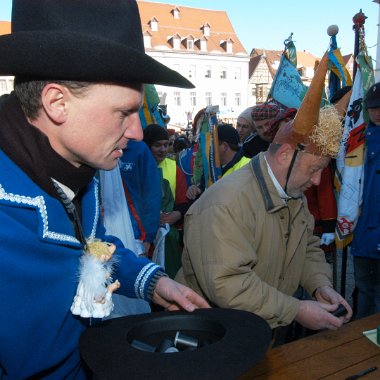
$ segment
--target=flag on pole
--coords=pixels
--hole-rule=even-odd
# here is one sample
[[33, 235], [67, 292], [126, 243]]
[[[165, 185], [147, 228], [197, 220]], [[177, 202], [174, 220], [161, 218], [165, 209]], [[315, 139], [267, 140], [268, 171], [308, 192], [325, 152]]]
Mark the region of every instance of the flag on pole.
[[361, 37], [360, 50], [356, 58], [357, 69], [354, 81], [352, 93], [346, 115], [343, 136], [341, 146], [336, 161], [336, 174], [339, 185], [338, 190], [339, 194], [338, 201], [338, 211], [336, 233], [337, 238], [336, 243], [338, 248], [342, 248], [348, 245], [352, 240], [352, 234], [357, 224], [362, 198], [364, 166], [365, 133], [367, 116], [364, 108], [363, 101], [364, 95], [368, 89], [374, 82], [374, 76], [371, 58], [368, 56], [363, 33]]
[[154, 85], [150, 84], [144, 84], [144, 101], [142, 106], [140, 107], [139, 114], [140, 121], [143, 129], [150, 124], [157, 124], [161, 126], [166, 128], [161, 116], [160, 111], [159, 113], [158, 107], [160, 100], [158, 94]]
[[352, 80], [350, 75], [344, 62], [343, 57], [340, 50], [337, 46], [337, 42], [336, 35], [332, 35], [330, 42], [330, 47], [328, 55], [329, 57], [329, 68], [330, 72], [329, 77], [329, 99], [331, 99], [336, 92], [341, 88], [347, 86], [352, 86]]
[[272, 84], [268, 97], [274, 99], [289, 108], [299, 108], [306, 93], [308, 87], [303, 84], [301, 77], [297, 70], [297, 60], [296, 49], [292, 39], [292, 32], [288, 39], [284, 41], [285, 48], [281, 57], [280, 63]]

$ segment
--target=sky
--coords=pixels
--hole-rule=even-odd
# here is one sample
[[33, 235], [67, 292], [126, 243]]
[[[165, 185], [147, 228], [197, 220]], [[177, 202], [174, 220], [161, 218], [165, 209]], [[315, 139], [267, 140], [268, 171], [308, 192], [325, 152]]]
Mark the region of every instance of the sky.
[[[150, 1], [215, 10], [225, 10], [228, 15], [238, 37], [249, 54], [253, 48], [272, 50], [283, 50], [283, 41], [293, 33], [293, 40], [298, 51], [305, 50], [320, 58], [329, 46], [330, 38], [327, 34], [328, 26], [334, 24], [339, 26], [337, 41], [343, 55], [354, 52], [354, 36], [352, 17], [362, 9], [367, 18], [365, 24], [366, 42], [369, 53], [376, 60], [376, 55], [379, 15], [379, 5], [371, 0], [322, 0], [316, 1], [302, 0], [178, 0], [178, 2], [149, 0]], [[12, 0], [0, 0], [0, 20], [11, 20], [11, 6]]]

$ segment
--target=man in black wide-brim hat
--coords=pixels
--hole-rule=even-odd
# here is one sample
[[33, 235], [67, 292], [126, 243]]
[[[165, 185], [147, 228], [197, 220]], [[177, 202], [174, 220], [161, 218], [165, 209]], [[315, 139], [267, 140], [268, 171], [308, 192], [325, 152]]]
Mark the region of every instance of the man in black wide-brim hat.
[[105, 236], [99, 212], [98, 187], [94, 175], [97, 168], [108, 170], [115, 167], [129, 139], [142, 140], [142, 133], [138, 113], [143, 98], [142, 83], [153, 83], [188, 88], [194, 87], [189, 81], [145, 54], [140, 19], [136, 2], [131, 0], [13, 0], [12, 33], [0, 37], [0, 75], [15, 75], [15, 92], [0, 99], [0, 304], [0, 379], [83, 379], [87, 376], [82, 364], [78, 347], [79, 337], [95, 317], [106, 316], [112, 308], [112, 293], [118, 286], [120, 294], [156, 302], [168, 310], [205, 308], [209, 305], [191, 290], [169, 279], [161, 268], [145, 258], [137, 258], [112, 236]]

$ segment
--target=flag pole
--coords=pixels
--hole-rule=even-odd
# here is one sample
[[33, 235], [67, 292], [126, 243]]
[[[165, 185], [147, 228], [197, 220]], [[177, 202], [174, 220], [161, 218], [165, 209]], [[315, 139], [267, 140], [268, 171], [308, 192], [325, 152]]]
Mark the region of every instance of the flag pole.
[[380, 0], [374, 0], [372, 1], [379, 4], [378, 25], [377, 23], [378, 30], [377, 39], [376, 60], [375, 75], [375, 80], [376, 82], [380, 81], [380, 4]]
[[360, 49], [360, 34], [363, 28], [365, 21], [366, 17], [364, 13], [362, 12], [362, 8], [358, 13], [354, 15], [353, 20], [354, 26], [353, 24], [353, 29], [355, 33], [354, 50], [354, 60], [353, 75], [353, 79], [354, 81], [357, 69], [357, 65], [356, 58], [359, 53]]

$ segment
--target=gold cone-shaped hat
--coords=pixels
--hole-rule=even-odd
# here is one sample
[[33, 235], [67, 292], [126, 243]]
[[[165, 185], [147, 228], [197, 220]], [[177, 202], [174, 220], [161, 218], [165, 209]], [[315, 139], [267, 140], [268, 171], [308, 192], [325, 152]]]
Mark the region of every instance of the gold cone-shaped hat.
[[289, 144], [295, 149], [301, 149], [313, 154], [320, 154], [320, 150], [318, 149], [310, 138], [315, 128], [318, 127], [320, 108], [328, 65], [328, 54], [326, 51], [319, 64], [312, 81], [308, 89], [300, 107], [294, 119], [292, 120], [278, 131], [273, 141], [276, 144]]
[[348, 107], [348, 106], [352, 92], [352, 89], [350, 89], [339, 101], [334, 104], [334, 106], [336, 109], [340, 117], [344, 118]]

